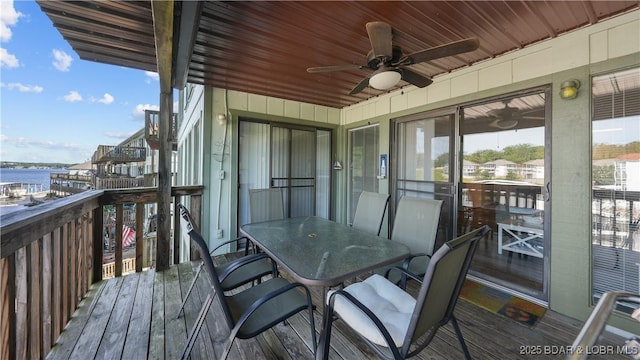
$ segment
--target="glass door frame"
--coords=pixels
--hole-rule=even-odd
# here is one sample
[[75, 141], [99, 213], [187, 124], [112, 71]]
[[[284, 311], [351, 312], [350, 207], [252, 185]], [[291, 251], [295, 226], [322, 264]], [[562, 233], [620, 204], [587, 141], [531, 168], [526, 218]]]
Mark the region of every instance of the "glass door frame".
[[[484, 104], [522, 97], [539, 93], [544, 93], [544, 110], [545, 114], [544, 123], [544, 183], [542, 191], [545, 207], [543, 217], [543, 264], [542, 291], [533, 293], [524, 292], [512, 287], [515, 284], [493, 278], [488, 280], [479, 275], [470, 268], [470, 276], [482, 282], [487, 282], [508, 292], [515, 293], [521, 296], [544, 305], [548, 304], [549, 298], [550, 270], [551, 226], [551, 212], [552, 212], [550, 199], [551, 193], [551, 156], [552, 152], [551, 143], [552, 85], [544, 85], [513, 92], [506, 93], [472, 102], [464, 103], [459, 105], [458, 130], [461, 125], [463, 120], [463, 112], [465, 108]], [[459, 131], [456, 140], [458, 144], [458, 152], [462, 157], [463, 136]], [[462, 195], [461, 186], [462, 180], [459, 176], [456, 181], [459, 197], [458, 202], [460, 205]], [[460, 162], [460, 175], [462, 170], [462, 162]]]
[[[348, 159], [347, 164], [348, 164], [347, 181], [347, 222], [351, 223], [352, 219], [352, 215], [355, 210], [356, 205], [353, 200], [353, 176], [354, 170], [352, 133], [362, 131], [372, 128], [377, 128], [376, 151], [376, 156], [375, 161], [376, 165], [375, 174], [379, 174], [379, 170], [380, 142], [380, 123], [376, 123], [372, 124], [350, 129], [347, 130], [347, 155]], [[380, 177], [376, 176], [375, 183], [375, 190], [367, 190], [370, 191], [378, 192], [380, 188], [379, 181]]]
[[486, 280], [474, 275], [472, 277], [508, 291], [522, 295], [530, 299], [544, 304], [548, 303], [550, 277], [551, 219], [551, 204], [550, 200], [551, 188], [551, 128], [552, 88], [550, 84], [482, 99], [478, 101], [469, 102], [392, 119], [390, 129], [390, 154], [391, 158], [390, 179], [390, 186], [391, 200], [389, 204], [390, 224], [392, 224], [395, 213], [398, 183], [397, 178], [399, 169], [398, 142], [396, 126], [400, 122], [407, 122], [453, 114], [453, 123], [451, 127], [453, 133], [451, 137], [449, 182], [453, 184], [453, 197], [450, 209], [449, 224], [450, 234], [458, 235], [458, 222], [459, 212], [462, 196], [462, 182], [463, 156], [462, 152], [463, 136], [461, 132], [461, 126], [464, 108], [537, 93], [544, 93], [544, 110], [545, 114], [544, 123], [544, 185], [542, 190], [545, 207], [543, 225], [544, 240], [542, 291], [533, 296], [519, 291], [509, 286], [513, 284], [494, 279]]
[[[390, 226], [389, 233], [391, 233], [397, 205], [398, 195], [399, 151], [398, 147], [400, 139], [397, 130], [398, 124], [421, 120], [448, 116], [452, 117], [453, 122], [449, 130], [449, 170], [448, 191], [440, 192], [436, 188], [436, 182], [434, 181], [434, 195], [450, 197], [449, 208], [445, 210], [446, 202], [443, 205], [443, 211], [450, 212], [449, 221], [447, 225], [446, 233], [451, 234], [455, 234], [455, 227], [457, 208], [456, 182], [458, 177], [458, 166], [456, 165], [458, 160], [458, 141], [457, 137], [459, 120], [458, 105], [444, 108], [437, 109], [392, 119], [390, 129], [390, 145], [389, 149], [390, 155], [390, 190], [389, 212]], [[443, 243], [439, 235], [436, 239], [436, 247]], [[443, 228], [442, 223], [438, 228]]]

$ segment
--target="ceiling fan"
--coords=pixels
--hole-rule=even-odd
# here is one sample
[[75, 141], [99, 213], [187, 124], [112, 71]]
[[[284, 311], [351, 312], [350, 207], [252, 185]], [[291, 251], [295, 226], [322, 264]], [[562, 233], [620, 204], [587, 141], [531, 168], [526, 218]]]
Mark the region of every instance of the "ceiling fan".
[[314, 67], [308, 68], [306, 72], [313, 73], [352, 70], [357, 69], [373, 71], [361, 81], [350, 91], [350, 95], [357, 94], [369, 85], [380, 90], [387, 90], [396, 85], [401, 79], [418, 87], [422, 88], [431, 84], [433, 79], [409, 69], [408, 66], [475, 50], [479, 47], [479, 41], [475, 38], [465, 39], [404, 55], [400, 47], [392, 44], [393, 31], [390, 25], [384, 22], [370, 22], [365, 25], [372, 49], [368, 52], [366, 65], [358, 65], [352, 64]]
[[504, 101], [504, 108], [493, 109], [488, 111], [488, 115], [495, 118], [489, 125], [490, 126], [505, 130], [510, 129], [518, 125], [519, 120], [521, 120], [521, 115], [519, 109], [515, 107], [510, 107], [509, 104], [510, 100], [506, 100], [508, 101]]
[[495, 119], [489, 123], [489, 126], [501, 129], [506, 130], [516, 127], [520, 121], [524, 119], [539, 120], [544, 120], [544, 116], [536, 116], [526, 115], [525, 112], [528, 113], [537, 111], [538, 109], [523, 110], [516, 107], [509, 106], [511, 99], [503, 101], [505, 107], [489, 110], [487, 114]]

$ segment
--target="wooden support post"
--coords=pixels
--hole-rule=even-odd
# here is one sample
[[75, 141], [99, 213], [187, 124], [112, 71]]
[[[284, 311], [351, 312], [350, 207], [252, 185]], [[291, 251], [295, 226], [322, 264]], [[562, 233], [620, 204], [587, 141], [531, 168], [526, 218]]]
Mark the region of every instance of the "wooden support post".
[[174, 1], [156, 0], [151, 2], [157, 63], [160, 85], [159, 135], [158, 192], [158, 206], [157, 219], [158, 223], [157, 238], [156, 269], [160, 271], [167, 269], [170, 264], [170, 255], [171, 245], [170, 241], [171, 225], [171, 182], [172, 178], [171, 167], [171, 158], [172, 146], [169, 142], [173, 118], [172, 74]]

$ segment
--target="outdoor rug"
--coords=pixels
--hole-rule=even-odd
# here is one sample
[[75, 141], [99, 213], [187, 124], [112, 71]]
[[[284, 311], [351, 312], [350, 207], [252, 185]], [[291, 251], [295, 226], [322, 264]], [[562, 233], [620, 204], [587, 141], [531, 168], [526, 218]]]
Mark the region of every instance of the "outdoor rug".
[[546, 308], [530, 302], [521, 298], [473, 281], [466, 280], [459, 296], [463, 299], [491, 312], [499, 314], [533, 328], [546, 312]]

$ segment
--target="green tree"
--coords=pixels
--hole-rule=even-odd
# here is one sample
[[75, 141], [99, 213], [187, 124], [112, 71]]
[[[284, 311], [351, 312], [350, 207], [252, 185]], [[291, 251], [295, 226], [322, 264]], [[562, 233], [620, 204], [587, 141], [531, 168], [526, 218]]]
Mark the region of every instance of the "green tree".
[[449, 159], [449, 153], [444, 153], [437, 157], [434, 161], [434, 166], [437, 167], [443, 167], [447, 165], [448, 165]]
[[[528, 161], [536, 159], [543, 158], [544, 154], [544, 148], [541, 146], [536, 146], [529, 144], [518, 144], [516, 145], [508, 146], [503, 149], [504, 159], [511, 161], [517, 164], [522, 164]], [[538, 157], [541, 152], [542, 156]]]
[[509, 170], [506, 175], [505, 178], [507, 180], [518, 180], [519, 178], [516, 172]]
[[480, 164], [499, 159], [503, 157], [503, 153], [493, 150], [488, 149], [486, 150], [480, 150], [473, 153], [464, 157], [467, 160]]

